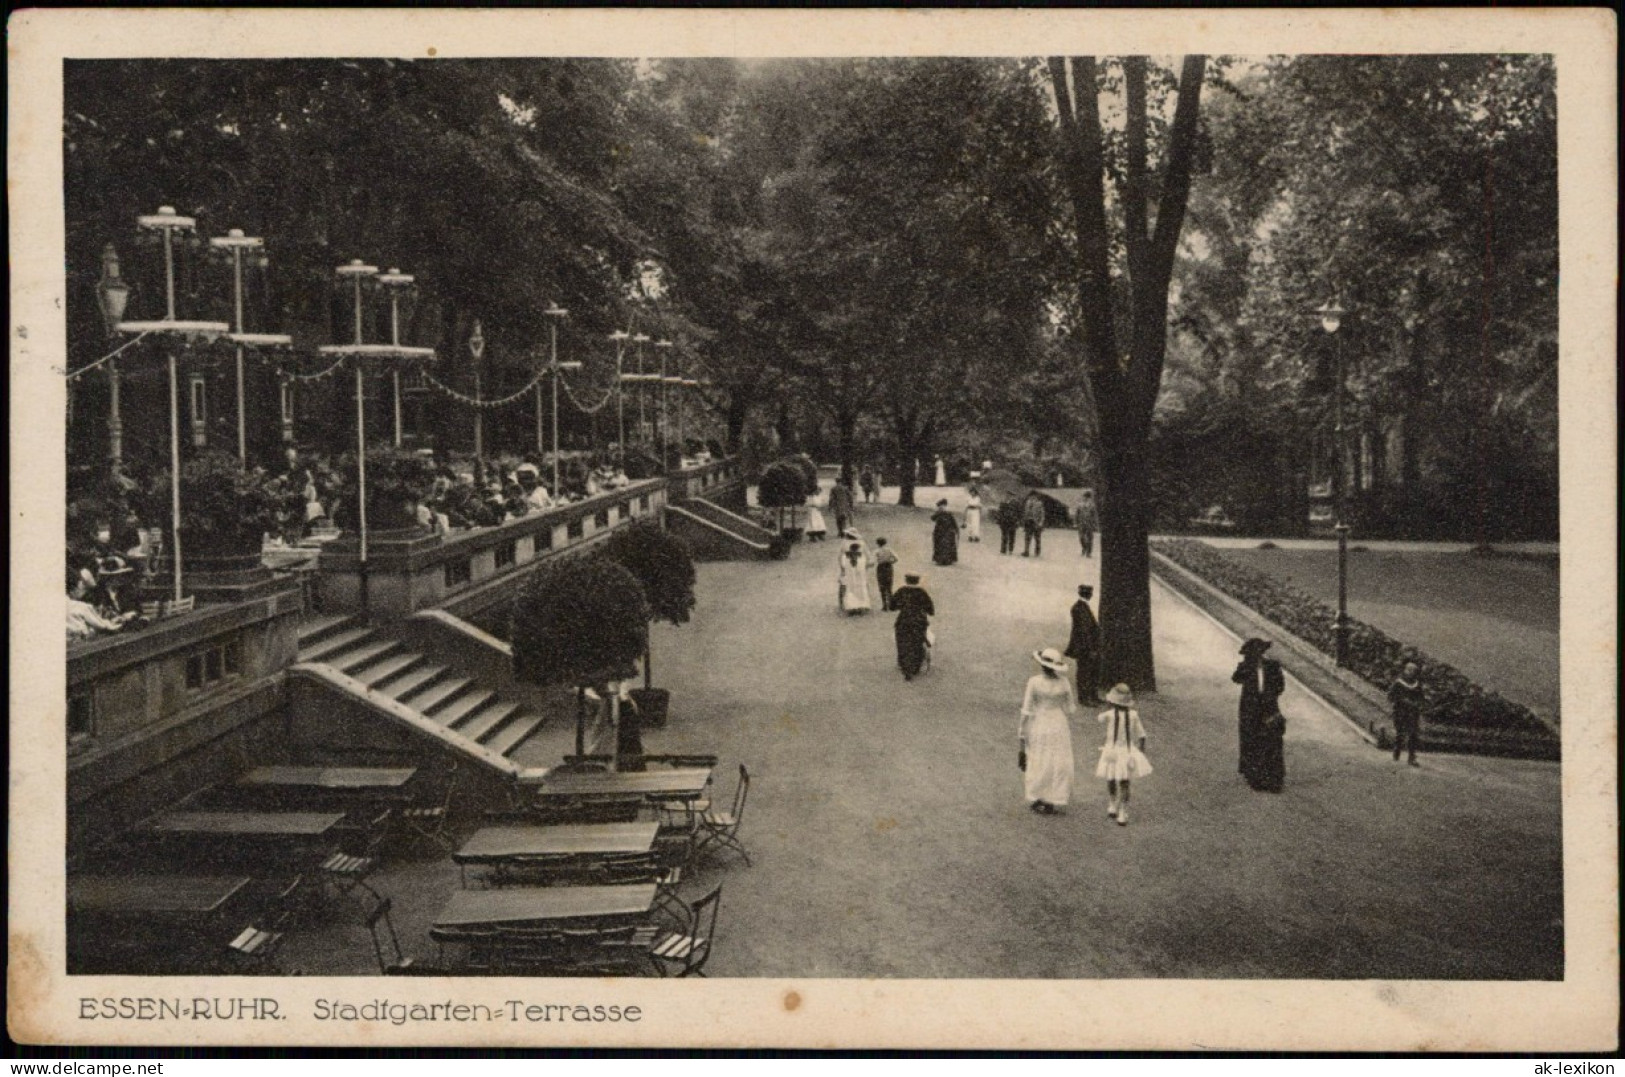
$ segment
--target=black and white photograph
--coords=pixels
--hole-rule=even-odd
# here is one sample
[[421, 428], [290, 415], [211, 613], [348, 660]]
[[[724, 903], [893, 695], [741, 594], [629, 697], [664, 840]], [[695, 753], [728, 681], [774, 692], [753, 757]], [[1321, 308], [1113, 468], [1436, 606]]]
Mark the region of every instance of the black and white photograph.
[[12, 85], [30, 124], [12, 129], [12, 517], [11, 1030], [22, 1042], [752, 1046], [1423, 1050], [1618, 1049], [1615, 21], [1605, 12], [1258, 12], [199, 12], [14, 14]]

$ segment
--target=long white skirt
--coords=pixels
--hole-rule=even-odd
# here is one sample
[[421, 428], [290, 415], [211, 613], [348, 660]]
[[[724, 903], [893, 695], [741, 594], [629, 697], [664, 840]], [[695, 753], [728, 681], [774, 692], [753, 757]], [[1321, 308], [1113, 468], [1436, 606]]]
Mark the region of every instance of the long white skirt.
[[1027, 767], [1024, 773], [1025, 798], [1030, 803], [1042, 800], [1053, 805], [1062, 806], [1068, 804], [1074, 781], [1075, 764], [1069, 726], [1066, 715], [1057, 709], [1042, 709], [1034, 714], [1027, 731]]
[[965, 519], [966, 540], [979, 543], [981, 534], [981, 520], [982, 510], [975, 506], [966, 508]]
[[840, 590], [841, 606], [842, 610], [848, 613], [871, 610], [872, 606], [867, 578], [867, 574], [852, 573], [842, 582]]

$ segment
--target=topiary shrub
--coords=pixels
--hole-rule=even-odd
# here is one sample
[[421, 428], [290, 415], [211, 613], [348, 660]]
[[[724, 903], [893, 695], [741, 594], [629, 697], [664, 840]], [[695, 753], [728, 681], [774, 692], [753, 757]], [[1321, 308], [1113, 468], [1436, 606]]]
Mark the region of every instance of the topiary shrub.
[[[437, 475], [433, 460], [412, 450], [390, 446], [368, 448], [366, 458], [367, 511], [369, 528], [377, 530], [403, 529], [417, 526], [413, 510], [414, 503], [428, 497]], [[341, 456], [338, 467], [339, 497], [349, 506], [355, 506], [358, 476], [355, 455], [352, 451]], [[353, 526], [356, 522], [353, 517], [348, 522]]]
[[[614, 531], [602, 547], [604, 556], [628, 570], [642, 587], [651, 618], [675, 625], [685, 624], [695, 603], [696, 574], [691, 553], [686, 543], [660, 526], [646, 520], [637, 520]], [[646, 636], [644, 663], [645, 690], [652, 688], [652, 666]]]
[[578, 689], [577, 755], [584, 754], [584, 723], [581, 710], [585, 687], [603, 688], [609, 681], [623, 678], [646, 651], [650, 611], [641, 583], [624, 566], [604, 556], [590, 556], [539, 567], [516, 597], [511, 610], [511, 642], [515, 677], [541, 685], [571, 685]]
[[[265, 533], [278, 530], [278, 513], [285, 508], [283, 491], [279, 485], [260, 468], [244, 470], [235, 456], [217, 449], [208, 449], [181, 465], [181, 535], [183, 556], [228, 557], [260, 553]], [[170, 475], [166, 469], [155, 476], [147, 500], [151, 520], [168, 522], [170, 509]]]
[[789, 464], [798, 470], [802, 477], [804, 485], [804, 497], [816, 497], [820, 489], [818, 468], [816, 462], [809, 456], [805, 454], [795, 454], [784, 458], [783, 462]]
[[779, 510], [778, 515], [780, 530], [784, 530], [783, 509], [802, 505], [808, 497], [804, 470], [787, 460], [781, 460], [768, 467], [762, 474], [759, 482], [758, 499], [763, 507]]

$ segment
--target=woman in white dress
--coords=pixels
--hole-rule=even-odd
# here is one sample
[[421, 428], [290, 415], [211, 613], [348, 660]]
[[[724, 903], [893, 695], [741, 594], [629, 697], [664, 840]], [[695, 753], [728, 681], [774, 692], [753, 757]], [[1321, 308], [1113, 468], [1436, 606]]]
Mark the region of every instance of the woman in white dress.
[[1046, 648], [1033, 654], [1041, 670], [1027, 681], [1022, 707], [1020, 764], [1024, 772], [1024, 793], [1032, 811], [1042, 814], [1057, 814], [1069, 801], [1074, 779], [1075, 766], [1068, 718], [1076, 706], [1065, 660], [1055, 648]]
[[979, 543], [980, 539], [982, 512], [982, 504], [977, 486], [972, 485], [969, 490], [969, 496], [965, 512], [965, 520], [966, 542], [971, 543]]
[[827, 525], [817, 498], [808, 501], [808, 520], [805, 534], [808, 541], [823, 541], [827, 533]]
[[868, 583], [868, 559], [864, 553], [861, 541], [850, 541], [840, 560], [839, 583], [840, 609], [848, 615], [867, 613], [872, 607]]
[[1099, 713], [1098, 719], [1106, 728], [1107, 734], [1096, 770], [1096, 777], [1106, 779], [1109, 799], [1108, 818], [1115, 818], [1119, 825], [1127, 825], [1131, 780], [1150, 775], [1153, 769], [1143, 750], [1146, 740], [1146, 732], [1137, 711], [1133, 709], [1134, 698], [1127, 684], [1119, 683], [1105, 696], [1112, 709]]
[[947, 485], [945, 466], [943, 459], [940, 456], [935, 459], [935, 486], [939, 487], [943, 487]]

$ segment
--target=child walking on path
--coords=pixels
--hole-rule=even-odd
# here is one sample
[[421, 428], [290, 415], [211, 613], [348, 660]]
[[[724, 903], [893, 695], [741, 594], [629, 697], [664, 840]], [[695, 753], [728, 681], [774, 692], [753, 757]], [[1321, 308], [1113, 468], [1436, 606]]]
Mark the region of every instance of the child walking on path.
[[1099, 714], [1098, 720], [1107, 727], [1107, 738], [1102, 748], [1095, 775], [1106, 780], [1109, 799], [1108, 818], [1115, 818], [1119, 825], [1127, 825], [1131, 780], [1150, 775], [1153, 769], [1143, 750], [1146, 742], [1146, 731], [1136, 710], [1132, 693], [1126, 684], [1118, 683], [1105, 698], [1112, 708]]
[[882, 610], [892, 610], [891, 602], [897, 556], [887, 545], [887, 539], [879, 536], [876, 540], [875, 567], [880, 601]]

